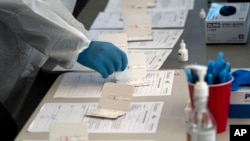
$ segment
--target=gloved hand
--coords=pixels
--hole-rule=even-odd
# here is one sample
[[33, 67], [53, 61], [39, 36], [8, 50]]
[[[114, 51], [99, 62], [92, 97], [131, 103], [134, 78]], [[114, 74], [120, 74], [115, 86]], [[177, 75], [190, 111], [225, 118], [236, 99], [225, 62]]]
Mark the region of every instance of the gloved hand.
[[95, 70], [101, 74], [104, 78], [106, 78], [111, 74], [116, 71], [124, 71], [127, 66], [128, 62], [126, 54], [121, 50], [117, 47], [111, 43], [107, 42], [97, 41], [91, 41], [89, 47], [79, 54], [77, 61], [78, 62], [83, 65]]
[[246, 70], [237, 70], [233, 72], [232, 75], [234, 78], [233, 83], [232, 81], [232, 85], [231, 87], [232, 91], [237, 91], [239, 88], [239, 86], [243, 86], [246, 85], [244, 86], [248, 85], [249, 87], [250, 83], [250, 71]]

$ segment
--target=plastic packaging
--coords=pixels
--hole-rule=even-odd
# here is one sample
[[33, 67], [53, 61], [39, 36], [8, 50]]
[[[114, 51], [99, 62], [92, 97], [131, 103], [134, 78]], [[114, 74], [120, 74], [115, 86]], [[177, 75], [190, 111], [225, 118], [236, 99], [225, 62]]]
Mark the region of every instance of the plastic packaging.
[[194, 96], [195, 106], [190, 118], [189, 119], [187, 127], [187, 140], [190, 141], [216, 141], [216, 123], [212, 115], [207, 107], [208, 93], [209, 89], [207, 83], [204, 81], [207, 68], [208, 67], [196, 65], [189, 65], [191, 66], [187, 66], [187, 68], [194, 69], [196, 72], [197, 70], [198, 78], [199, 79], [196, 83], [194, 87]]
[[183, 62], [188, 61], [188, 50], [186, 49], [186, 45], [183, 39], [182, 41], [181, 39], [180, 48], [178, 51], [178, 53], [179, 61]]

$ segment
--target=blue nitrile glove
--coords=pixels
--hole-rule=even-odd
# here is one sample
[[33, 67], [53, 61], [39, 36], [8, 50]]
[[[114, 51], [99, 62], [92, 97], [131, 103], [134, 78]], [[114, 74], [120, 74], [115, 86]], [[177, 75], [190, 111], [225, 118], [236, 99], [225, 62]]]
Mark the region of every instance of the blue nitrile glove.
[[207, 84], [211, 85], [209, 84], [214, 84], [214, 76], [213, 72], [214, 68], [214, 64], [215, 62], [213, 60], [209, 60], [208, 63], [207, 70], [206, 74], [205, 79], [207, 83]]
[[107, 42], [97, 41], [91, 41], [89, 47], [79, 54], [77, 61], [81, 64], [95, 70], [101, 74], [104, 78], [106, 78], [111, 74], [116, 71], [121, 71], [125, 70], [126, 67], [128, 62], [126, 54], [121, 50], [117, 47], [111, 43]]
[[[224, 56], [223, 52], [219, 52], [217, 57], [216, 61], [210, 60], [208, 62], [207, 70], [205, 78], [205, 81], [210, 85], [214, 84], [218, 84], [228, 82], [231, 78], [231, 74], [230, 69], [231, 71], [231, 66], [229, 62], [225, 62], [224, 58], [222, 57]], [[188, 69], [184, 68], [184, 71], [187, 76], [189, 82], [194, 83], [198, 80], [197, 74], [198, 73], [193, 70], [189, 71]]]
[[230, 69], [231, 69], [230, 64], [231, 63], [227, 62], [223, 64], [224, 68], [222, 68], [221, 72], [219, 74], [219, 83], [224, 83], [230, 80], [231, 76]]
[[184, 67], [183, 69], [187, 77], [188, 82], [190, 83], [194, 83], [193, 78], [191, 74], [190, 70]]
[[215, 83], [220, 83], [220, 73], [222, 70], [224, 66], [224, 59], [223, 58], [224, 54], [221, 52], [219, 52], [213, 68], [213, 74], [215, 78]]
[[231, 67], [229, 62], [225, 62], [224, 57], [223, 59], [224, 55], [223, 52], [219, 52], [217, 58], [215, 62], [211, 60], [209, 60], [208, 65], [207, 75], [206, 78], [208, 82], [208, 84], [217, 84], [224, 83], [230, 80], [231, 76], [230, 69], [231, 71]]
[[233, 91], [237, 91], [239, 88], [239, 86], [249, 85], [250, 87], [250, 71], [246, 70], [237, 70], [233, 72], [232, 75], [234, 78], [233, 82], [232, 83], [231, 90]]
[[197, 80], [198, 82], [198, 76], [197, 71], [193, 69], [189, 69], [185, 67], [183, 69], [187, 77], [188, 82], [191, 83], [196, 83]]

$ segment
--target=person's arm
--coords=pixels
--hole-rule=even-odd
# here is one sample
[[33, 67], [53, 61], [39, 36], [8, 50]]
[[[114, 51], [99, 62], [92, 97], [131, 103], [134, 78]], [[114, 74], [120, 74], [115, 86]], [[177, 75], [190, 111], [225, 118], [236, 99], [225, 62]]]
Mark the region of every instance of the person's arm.
[[[76, 62], [79, 53], [83, 51], [89, 45], [90, 41], [79, 29], [79, 26], [73, 27], [75, 22], [71, 21], [69, 16], [68, 22], [66, 20], [69, 13], [66, 12], [66, 8], [61, 6], [57, 7], [59, 11], [67, 13], [65, 17], [60, 16], [48, 7], [49, 3], [39, 3], [43, 1], [32, 1], [33, 3], [28, 3], [24, 4], [22, 1], [14, 0], [2, 0], [0, 3], [1, 15], [3, 15], [6, 20], [2, 20], [7, 26], [15, 32], [18, 37], [26, 43], [40, 51], [49, 57], [54, 59], [58, 61], [60, 65], [66, 68], [70, 68]], [[26, 6], [29, 5], [30, 7]]]
[[[86, 49], [81, 52], [78, 57], [77, 61], [81, 64], [97, 71], [98, 72], [105, 78], [107, 77], [114, 72], [118, 71], [122, 71], [126, 68], [127, 64], [127, 59], [126, 54], [114, 45], [110, 43], [106, 42], [102, 42], [92, 41], [91, 42]], [[67, 23], [61, 27], [63, 27], [71, 30], [72, 32], [75, 28], [78, 32], [79, 31], [88, 37], [88, 33], [80, 22], [73, 17], [72, 12], [71, 14], [72, 9], [68, 8], [65, 8], [65, 6], [70, 5], [74, 5], [75, 1], [60, 0], [55, 0], [53, 1], [47, 1], [43, 3], [48, 9], [48, 11], [57, 16], [61, 19]], [[41, 15], [49, 19], [48, 15], [44, 11], [45, 7], [32, 6], [30, 7], [34, 9], [35, 10]], [[52, 18], [51, 21], [55, 21], [55, 18]], [[63, 3], [60, 2], [63, 1]], [[56, 22], [58, 22], [57, 19]]]
[[[20, 1], [18, 2], [15, 0], [4, 0], [0, 2], [0, 9], [2, 9], [2, 14], [9, 20], [3, 20], [8, 27], [8, 28], [13, 30], [19, 39], [20, 38], [25, 43], [35, 48], [49, 57], [57, 61], [62, 67], [67, 68], [72, 67], [77, 60], [81, 64], [91, 68], [95, 70], [101, 74], [105, 79], [109, 75], [116, 71], [122, 71], [126, 68], [127, 64], [127, 59], [126, 54], [114, 45], [110, 43], [104, 42], [98, 42], [89, 40], [86, 35], [83, 25], [78, 22], [62, 4], [59, 0], [55, 1], [31, 1], [31, 4], [26, 1], [26, 5]], [[53, 9], [50, 5], [57, 5]]]

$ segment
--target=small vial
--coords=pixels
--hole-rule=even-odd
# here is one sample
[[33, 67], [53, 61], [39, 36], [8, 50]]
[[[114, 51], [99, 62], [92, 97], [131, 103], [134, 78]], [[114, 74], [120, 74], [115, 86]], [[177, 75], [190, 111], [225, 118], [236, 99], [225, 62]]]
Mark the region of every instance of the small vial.
[[181, 40], [180, 46], [180, 50], [179, 48], [178, 53], [179, 61], [183, 62], [188, 61], [188, 50], [186, 48], [186, 43], [185, 45], [184, 40]]
[[200, 13], [199, 14], [199, 15], [201, 19], [205, 19], [206, 15], [206, 13], [204, 9], [201, 9]]

